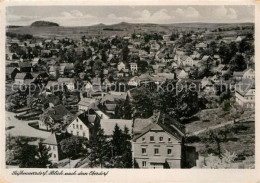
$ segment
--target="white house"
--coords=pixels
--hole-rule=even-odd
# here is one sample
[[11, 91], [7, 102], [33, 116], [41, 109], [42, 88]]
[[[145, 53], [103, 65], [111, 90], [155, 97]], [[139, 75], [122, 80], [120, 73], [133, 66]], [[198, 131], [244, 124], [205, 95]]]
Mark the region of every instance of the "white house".
[[133, 72], [137, 72], [138, 68], [137, 63], [130, 63], [130, 70]]
[[254, 108], [255, 106], [255, 85], [254, 80], [248, 79], [243, 79], [242, 81], [237, 84], [236, 85], [236, 89], [235, 93], [236, 101], [239, 105], [244, 106], [247, 108]]
[[92, 124], [91, 123], [86, 112], [83, 113], [77, 116], [75, 116], [67, 126], [66, 129], [67, 132], [75, 136], [79, 136], [84, 137], [89, 139], [90, 135], [90, 132]]
[[117, 68], [119, 71], [126, 68], [125, 64], [123, 62], [119, 62], [121, 63], [118, 63]]

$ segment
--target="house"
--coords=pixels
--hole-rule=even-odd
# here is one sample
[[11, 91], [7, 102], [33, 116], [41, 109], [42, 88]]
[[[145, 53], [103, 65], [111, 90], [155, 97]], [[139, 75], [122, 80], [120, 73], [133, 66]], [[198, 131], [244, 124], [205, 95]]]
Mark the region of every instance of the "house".
[[213, 60], [211, 56], [204, 55], [201, 60], [203, 62], [213, 62]]
[[186, 55], [181, 55], [180, 58], [180, 60], [183, 66], [191, 66], [189, 67], [193, 66], [193, 59], [190, 57]]
[[15, 77], [15, 84], [21, 85], [25, 84], [26, 85], [31, 83], [33, 79], [33, 76], [29, 73], [17, 73]]
[[103, 107], [107, 114], [108, 113], [115, 114], [115, 110], [117, 105], [116, 100], [117, 99], [113, 98], [115, 97], [109, 94], [106, 95], [101, 99], [100, 104], [102, 104]]
[[31, 63], [33, 67], [34, 66], [40, 63], [41, 59], [37, 57], [36, 58], [35, 57]]
[[240, 80], [248, 78], [249, 79], [255, 79], [255, 73], [254, 69], [250, 68], [247, 69], [241, 72], [234, 72], [233, 74], [233, 78], [237, 80]]
[[[47, 117], [49, 122], [51, 123], [51, 122], [62, 125], [64, 116], [68, 114], [69, 114], [69, 112], [65, 107], [65, 106], [61, 104], [59, 105], [50, 107], [45, 110], [43, 115], [49, 116]], [[40, 120], [39, 119], [38, 124], [40, 129], [49, 130], [50, 128], [50, 126], [46, 125], [44, 121]]]
[[254, 108], [255, 106], [255, 81], [247, 78], [248, 79], [243, 79], [238, 83], [236, 85], [235, 92], [236, 102], [241, 106], [243, 106], [247, 108]]
[[235, 40], [235, 42], [240, 42], [246, 38], [246, 36], [238, 36]]
[[35, 82], [39, 83], [43, 83], [48, 80], [49, 76], [47, 72], [43, 71], [41, 72], [33, 72], [31, 73], [34, 79], [32, 80]]
[[63, 76], [65, 73], [65, 66], [64, 65], [60, 66], [55, 66], [57, 65], [53, 66], [50, 66], [49, 70], [49, 74], [55, 76], [56, 77], [58, 73], [59, 76]]
[[31, 72], [32, 70], [32, 66], [30, 62], [19, 62], [20, 73], [21, 72]]
[[117, 72], [117, 76], [116, 74], [117, 78], [119, 78], [124, 77], [124, 73], [123, 70], [119, 70], [121, 71]]
[[126, 68], [126, 66], [123, 62], [119, 62], [117, 66], [118, 71], [119, 71]]
[[87, 98], [83, 98], [81, 95], [81, 99], [79, 103], [77, 104], [80, 111], [86, 111], [90, 109], [91, 108], [96, 108], [98, 104], [97, 100], [95, 99]]
[[58, 83], [61, 85], [66, 85], [69, 90], [74, 90], [75, 88], [75, 83], [76, 85], [75, 80], [74, 78], [58, 78]]
[[132, 148], [134, 163], [136, 168], [183, 168], [183, 157], [182, 153], [183, 151], [183, 138], [184, 134], [183, 129], [180, 128], [180, 124], [174, 119], [160, 112], [154, 112], [153, 116], [147, 119], [142, 119], [138, 118], [134, 120], [133, 129], [133, 133]]
[[185, 79], [189, 77], [188, 73], [183, 70], [181, 70], [177, 76], [178, 79]]
[[[92, 114], [87, 114], [90, 112], [85, 112], [78, 115], [76, 115], [72, 118], [70, 123], [68, 125], [67, 123], [66, 131], [71, 134], [75, 136], [85, 137], [85, 138], [89, 139], [91, 134], [91, 131], [95, 121], [100, 119], [97, 115], [96, 113]], [[90, 111], [89, 109], [88, 111]], [[93, 120], [94, 118], [94, 122]]]
[[255, 79], [255, 70], [251, 68], [249, 68], [243, 71], [243, 78], [244, 78], [247, 79], [245, 78], [251, 79]]
[[66, 72], [62, 74], [65, 74], [71, 72], [73, 73], [74, 71], [74, 63], [60, 63], [59, 67], [64, 68], [64, 72]]
[[203, 43], [197, 43], [199, 44], [195, 44], [197, 45], [195, 46], [197, 50], [202, 49], [204, 50], [205, 49], [208, 47], [207, 44]]
[[16, 75], [19, 71], [16, 67], [6, 67], [6, 79], [10, 79], [14, 80]]
[[135, 87], [139, 85], [140, 83], [139, 77], [137, 76], [135, 76], [129, 80], [128, 85], [131, 86], [135, 86]]
[[107, 137], [111, 137], [113, 134], [114, 129], [117, 124], [118, 126], [123, 132], [126, 127], [128, 129], [130, 134], [131, 134], [132, 130], [133, 121], [132, 120], [116, 119], [101, 119], [100, 121], [100, 125], [101, 127], [104, 131], [104, 135], [109, 136]]
[[132, 73], [133, 73], [137, 72], [138, 68], [137, 63], [130, 63], [130, 69]]
[[42, 142], [42, 146], [43, 145], [48, 149], [48, 153], [50, 156], [49, 160], [53, 163], [56, 163], [61, 160], [65, 158], [65, 157], [61, 150], [60, 142], [64, 139], [68, 137], [67, 135], [60, 133], [52, 133], [47, 139]]
[[175, 74], [173, 73], [159, 73], [153, 76], [153, 81], [156, 83], [154, 84], [159, 84], [163, 82], [164, 82], [169, 79], [170, 80], [176, 79], [175, 78]]
[[163, 40], [166, 41], [170, 41], [171, 35], [163, 35]]

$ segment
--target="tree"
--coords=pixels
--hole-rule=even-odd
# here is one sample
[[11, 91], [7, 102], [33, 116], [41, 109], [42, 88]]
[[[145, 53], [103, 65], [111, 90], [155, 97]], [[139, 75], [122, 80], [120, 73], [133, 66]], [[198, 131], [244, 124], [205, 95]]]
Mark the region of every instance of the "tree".
[[132, 107], [130, 103], [130, 99], [128, 95], [127, 94], [126, 99], [124, 102], [124, 108], [123, 106], [124, 110], [124, 119], [131, 119], [132, 117]]
[[137, 63], [138, 67], [138, 71], [139, 69], [141, 73], [145, 73], [147, 71], [148, 67], [148, 63], [145, 61], [138, 61]]
[[120, 156], [123, 153], [124, 149], [122, 149], [122, 143], [121, 143], [123, 140], [123, 134], [121, 130], [118, 126], [117, 123], [114, 128], [113, 134], [112, 136], [112, 140], [111, 142], [113, 151], [112, 149], [113, 154], [112, 152], [112, 157], [116, 156]]
[[78, 155], [80, 153], [85, 149], [87, 142], [86, 138], [76, 136], [72, 136], [64, 139], [60, 142], [61, 150], [68, 158], [74, 156], [74, 155]]
[[41, 143], [39, 143], [38, 152], [38, 156], [37, 163], [38, 161], [37, 165], [38, 164], [37, 168], [47, 168], [45, 167], [52, 162], [49, 161], [50, 155], [48, 152], [48, 149]]
[[153, 114], [153, 100], [151, 96], [151, 93], [148, 88], [142, 87], [135, 89], [132, 94], [133, 100], [132, 104], [134, 109], [135, 109], [134, 113], [135, 117], [140, 117], [144, 118], [149, 117]]
[[221, 59], [221, 63], [224, 63], [222, 62], [227, 63], [228, 63], [228, 60], [225, 58], [227, 58], [229, 54], [229, 50], [226, 44], [225, 43], [221, 43], [221, 45], [220, 45], [218, 53]]
[[205, 159], [205, 162], [202, 168], [220, 169], [220, 168], [224, 169], [228, 169], [234, 167], [232, 166], [234, 162], [237, 157], [237, 154], [233, 152], [234, 153], [228, 152], [230, 151], [225, 150], [225, 154], [224, 152], [221, 156], [221, 158], [215, 156], [211, 154]]
[[119, 128], [117, 124], [116, 125], [114, 128], [114, 129], [111, 142], [112, 150], [112, 155], [111, 159], [109, 163], [109, 167], [118, 168], [131, 168], [132, 166], [132, 161], [131, 144], [130, 140], [131, 138], [129, 134], [128, 133], [129, 131], [127, 127], [125, 127], [123, 131]]
[[109, 160], [111, 156], [111, 149], [109, 145], [110, 145], [105, 136], [104, 133], [103, 128], [102, 130], [99, 123], [96, 123], [96, 126], [94, 126], [94, 135], [91, 137], [89, 142], [90, 152], [89, 158], [90, 162], [90, 167], [96, 167], [98, 166], [102, 168]]
[[93, 69], [92, 67], [93, 72], [97, 71], [101, 71], [103, 68], [103, 62], [101, 60], [97, 60], [94, 62]]
[[238, 50], [237, 46], [235, 42], [231, 42], [230, 45], [230, 52], [231, 56], [229, 57], [233, 57], [238, 51]]
[[83, 62], [78, 60], [77, 60], [74, 65], [74, 69], [75, 73], [79, 73], [83, 71], [84, 71], [84, 69]]
[[238, 54], [236, 55], [231, 59], [230, 64], [230, 70], [233, 71], [242, 71], [246, 69], [247, 65], [247, 64], [244, 58], [241, 54]]
[[127, 45], [128, 44], [125, 44], [122, 49], [121, 54], [122, 52], [122, 57], [123, 61], [127, 62], [128, 60], [129, 49]]
[[101, 59], [105, 64], [107, 61], [107, 56], [105, 50], [103, 49], [101, 53]]
[[8, 153], [7, 160], [6, 160], [8, 164], [14, 164], [12, 163], [19, 165], [20, 168], [46, 168], [46, 164], [50, 164], [48, 151], [44, 145], [43, 147], [40, 143], [38, 147], [33, 145], [29, 145], [29, 141], [30, 140], [19, 137], [9, 137], [7, 138], [8, 146], [7, 155]]

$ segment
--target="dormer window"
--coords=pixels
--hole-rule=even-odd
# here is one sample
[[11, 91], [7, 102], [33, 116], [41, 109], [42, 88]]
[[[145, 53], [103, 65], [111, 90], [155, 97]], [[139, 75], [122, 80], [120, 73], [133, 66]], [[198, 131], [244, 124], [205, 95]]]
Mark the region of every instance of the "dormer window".
[[145, 137], [143, 137], [142, 140], [142, 142], [145, 142]]
[[159, 141], [162, 142], [163, 142], [163, 137], [159, 137]]

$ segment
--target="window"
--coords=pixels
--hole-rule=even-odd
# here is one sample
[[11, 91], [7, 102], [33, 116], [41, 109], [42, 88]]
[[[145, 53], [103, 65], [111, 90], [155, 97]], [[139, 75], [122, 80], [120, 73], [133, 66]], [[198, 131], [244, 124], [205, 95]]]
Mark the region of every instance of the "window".
[[77, 136], [79, 136], [79, 132], [77, 130]]
[[150, 141], [153, 142], [154, 142], [154, 136], [150, 136]]
[[73, 135], [73, 131], [71, 131], [72, 136]]
[[83, 132], [83, 137], [85, 137], [85, 132]]
[[82, 129], [82, 125], [80, 125], [80, 129]]
[[53, 146], [53, 150], [55, 150], [55, 146]]
[[56, 158], [56, 154], [53, 154], [53, 157]]
[[78, 123], [78, 118], [76, 120]]
[[75, 124], [73, 124], [73, 128], [75, 128]]
[[170, 155], [172, 154], [172, 149], [167, 149], [167, 154]]
[[159, 137], [159, 141], [162, 142], [163, 141], [163, 137]]
[[154, 154], [157, 155], [159, 155], [159, 149], [157, 148], [154, 149]]
[[142, 148], [142, 154], [146, 154], [146, 148]]
[[171, 138], [168, 138], [168, 142], [171, 142]]
[[146, 161], [142, 161], [142, 167], [146, 167]]
[[145, 138], [142, 138], [142, 142], [145, 142]]

